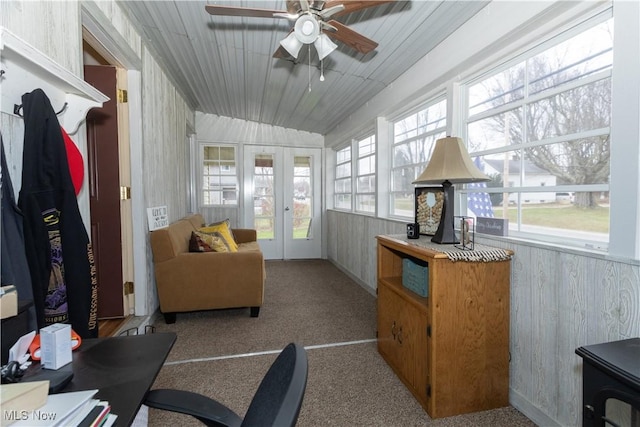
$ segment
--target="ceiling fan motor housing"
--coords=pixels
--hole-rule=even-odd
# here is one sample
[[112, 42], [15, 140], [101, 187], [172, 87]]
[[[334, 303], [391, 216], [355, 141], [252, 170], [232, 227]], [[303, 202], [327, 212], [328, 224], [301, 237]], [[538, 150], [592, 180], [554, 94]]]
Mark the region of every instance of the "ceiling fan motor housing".
[[316, 18], [310, 14], [305, 14], [298, 18], [295, 24], [295, 35], [298, 40], [302, 43], [307, 44], [313, 43], [318, 37], [320, 33], [319, 25]]

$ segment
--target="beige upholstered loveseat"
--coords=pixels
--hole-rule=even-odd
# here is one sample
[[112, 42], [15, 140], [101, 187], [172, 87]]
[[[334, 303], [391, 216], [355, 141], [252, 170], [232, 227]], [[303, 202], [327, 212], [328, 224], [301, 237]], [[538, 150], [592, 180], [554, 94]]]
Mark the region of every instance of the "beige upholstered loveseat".
[[192, 232], [205, 225], [201, 214], [193, 214], [171, 224], [165, 228], [153, 231], [150, 237], [153, 255], [156, 283], [161, 310], [167, 323], [175, 323], [176, 313], [212, 309], [250, 307], [250, 317], [257, 317], [262, 304], [265, 278], [265, 269], [263, 255], [256, 240], [256, 229], [232, 229], [233, 235], [238, 245], [238, 252], [189, 252], [189, 245]]

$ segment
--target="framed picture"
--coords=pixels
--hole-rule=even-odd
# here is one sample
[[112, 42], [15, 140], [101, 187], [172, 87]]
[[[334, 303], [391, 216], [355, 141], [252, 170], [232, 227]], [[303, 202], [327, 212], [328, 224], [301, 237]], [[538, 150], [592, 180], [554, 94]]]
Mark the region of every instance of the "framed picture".
[[438, 186], [434, 187], [415, 187], [415, 222], [419, 224], [420, 230], [420, 234], [429, 235], [434, 235], [438, 228], [443, 208], [444, 200], [444, 192], [442, 187]]

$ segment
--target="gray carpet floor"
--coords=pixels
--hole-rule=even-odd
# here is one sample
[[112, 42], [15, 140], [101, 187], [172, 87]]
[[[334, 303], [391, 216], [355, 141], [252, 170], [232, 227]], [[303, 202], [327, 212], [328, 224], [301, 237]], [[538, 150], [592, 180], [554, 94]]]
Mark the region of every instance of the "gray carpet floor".
[[[376, 299], [325, 259], [300, 261], [266, 261], [267, 277], [264, 302], [259, 318], [250, 318], [248, 309], [220, 310], [178, 314], [176, 324], [168, 325], [161, 319], [154, 325], [157, 332], [174, 331], [178, 338], [153, 387], [184, 389], [204, 394], [220, 401], [242, 416], [246, 410], [260, 381], [281, 349], [290, 342], [297, 342], [307, 349], [309, 364], [308, 384], [297, 426], [505, 426], [535, 426], [532, 422], [514, 408], [510, 407], [440, 419], [431, 419], [377, 352], [375, 340], [376, 318]], [[187, 416], [149, 409], [149, 426], [174, 426], [201, 425], [198, 421]]]

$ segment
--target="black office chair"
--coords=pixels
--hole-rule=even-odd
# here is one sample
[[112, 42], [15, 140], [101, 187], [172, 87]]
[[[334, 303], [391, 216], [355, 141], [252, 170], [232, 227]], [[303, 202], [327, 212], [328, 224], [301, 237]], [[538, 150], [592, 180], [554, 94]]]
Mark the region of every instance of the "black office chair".
[[202, 395], [188, 391], [167, 389], [157, 389], [149, 392], [144, 403], [148, 407], [191, 415], [208, 426], [250, 427], [255, 426], [295, 426], [297, 421], [306, 388], [308, 369], [306, 349], [295, 343], [290, 343], [283, 350], [272, 364], [259, 386], [243, 419], [221, 403]]

